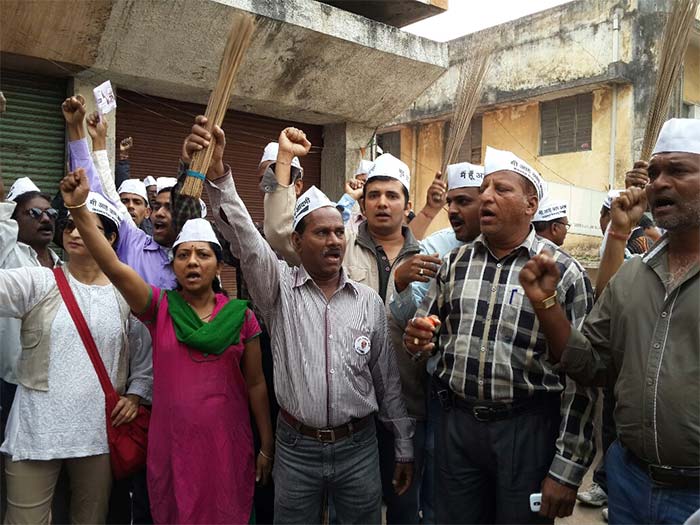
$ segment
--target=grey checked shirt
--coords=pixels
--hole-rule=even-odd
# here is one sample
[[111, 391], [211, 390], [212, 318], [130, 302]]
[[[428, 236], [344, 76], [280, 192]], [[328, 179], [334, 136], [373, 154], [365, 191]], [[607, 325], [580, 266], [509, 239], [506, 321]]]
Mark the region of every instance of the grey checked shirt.
[[530, 258], [545, 248], [551, 251], [562, 275], [557, 291], [559, 300], [573, 326], [579, 328], [593, 303], [592, 287], [586, 273], [577, 261], [548, 241], [537, 236], [532, 228], [524, 242], [507, 256], [499, 260], [490, 252], [482, 235], [448, 255], [416, 315], [436, 315], [443, 321], [437, 344], [439, 357], [435, 375], [457, 395], [466, 399], [508, 402], [525, 399], [542, 392], [561, 393], [561, 422], [556, 454], [548, 474], [574, 487], [579, 485], [595, 454], [592, 425], [596, 395], [595, 389], [582, 387], [554, 368], [548, 359], [547, 343], [532, 306], [519, 283], [519, 272]]
[[230, 244], [231, 253], [238, 258], [252, 299], [269, 328], [273, 350], [275, 391], [280, 407], [307, 425], [318, 428], [338, 426], [376, 412], [379, 418], [395, 435], [395, 460], [405, 462], [413, 459], [412, 439], [415, 423], [408, 417], [402, 397], [398, 368], [389, 338], [385, 308], [380, 296], [367, 286], [349, 280], [343, 270], [337, 292], [328, 300], [303, 267], [293, 268], [280, 261], [256, 228], [237, 192], [231, 176], [207, 185], [218, 229]]

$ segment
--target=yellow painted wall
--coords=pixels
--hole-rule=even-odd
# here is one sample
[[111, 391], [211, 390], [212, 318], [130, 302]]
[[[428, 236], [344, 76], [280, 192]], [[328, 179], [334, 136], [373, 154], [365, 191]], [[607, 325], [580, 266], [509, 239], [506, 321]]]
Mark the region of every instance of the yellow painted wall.
[[689, 102], [700, 106], [700, 47], [696, 45], [689, 45], [686, 52], [684, 67], [684, 74], [683, 97], [685, 102]]

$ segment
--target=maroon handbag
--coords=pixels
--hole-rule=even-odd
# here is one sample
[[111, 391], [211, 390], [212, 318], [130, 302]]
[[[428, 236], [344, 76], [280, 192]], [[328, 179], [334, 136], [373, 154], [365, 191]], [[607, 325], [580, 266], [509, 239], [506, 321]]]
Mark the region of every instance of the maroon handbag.
[[73, 320], [94, 367], [105, 395], [106, 407], [106, 423], [112, 473], [115, 479], [123, 479], [141, 470], [146, 465], [147, 443], [147, 435], [150, 417], [150, 410], [140, 405], [135, 419], [129, 423], [124, 423], [116, 427], [111, 424], [111, 414], [120, 399], [110, 380], [93, 338], [64, 273], [61, 268], [54, 268], [54, 273], [60, 293]]

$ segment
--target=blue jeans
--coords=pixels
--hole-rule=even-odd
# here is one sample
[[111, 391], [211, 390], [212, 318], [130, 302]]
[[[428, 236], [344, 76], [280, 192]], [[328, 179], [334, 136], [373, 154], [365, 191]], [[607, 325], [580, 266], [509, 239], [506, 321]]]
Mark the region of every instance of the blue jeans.
[[668, 488], [655, 485], [644, 470], [630, 458], [630, 452], [625, 449], [619, 441], [615, 441], [608, 450], [605, 458], [608, 488], [609, 525], [636, 524], [681, 524], [700, 507], [700, 494], [697, 490]]
[[368, 427], [334, 443], [324, 443], [299, 433], [280, 417], [277, 424], [276, 443], [276, 455], [273, 473], [275, 489], [274, 522], [278, 524], [321, 524], [324, 493], [332, 500], [335, 509], [337, 524], [381, 524], [381, 487], [378, 449], [374, 423]]
[[420, 503], [423, 516], [423, 525], [436, 525], [435, 506], [435, 497], [434, 492], [435, 488], [435, 433], [440, 420], [441, 405], [438, 399], [431, 395], [431, 391], [428, 391], [427, 404], [426, 425], [425, 430], [426, 434], [425, 438], [423, 476], [420, 488]]

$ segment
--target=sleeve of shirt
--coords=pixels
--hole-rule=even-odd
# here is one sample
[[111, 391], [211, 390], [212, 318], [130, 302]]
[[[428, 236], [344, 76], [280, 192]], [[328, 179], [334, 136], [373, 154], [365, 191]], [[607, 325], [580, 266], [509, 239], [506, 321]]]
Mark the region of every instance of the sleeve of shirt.
[[69, 142], [70, 171], [74, 171], [78, 168], [85, 169], [91, 191], [102, 194], [106, 198], [98, 172], [89, 151], [87, 138], [81, 139]]
[[431, 281], [426, 283], [418, 282], [413, 282], [401, 292], [393, 295], [390, 304], [390, 310], [394, 318], [400, 323], [405, 325], [409, 320], [415, 316], [417, 310], [423, 299], [427, 294], [430, 287]]
[[391, 344], [388, 327], [386, 312], [379, 296], [373, 297], [372, 318], [375, 324], [375, 329], [372, 334], [371, 348], [377, 350], [369, 364], [374, 386], [375, 393], [379, 407], [379, 419], [394, 435], [395, 462], [412, 462], [414, 458], [413, 451], [413, 437], [415, 429], [415, 421], [409, 417], [402, 395], [398, 365]]
[[17, 222], [11, 218], [17, 204], [9, 201], [0, 202], [0, 268], [4, 267], [5, 262], [10, 254], [15, 248], [17, 244], [18, 228]]
[[224, 237], [230, 244], [230, 249], [233, 256], [240, 260], [240, 264], [252, 301], [264, 316], [270, 312], [278, 298], [281, 278], [282, 265], [270, 246], [257, 230], [245, 206], [237, 192], [229, 170], [226, 176], [214, 183], [208, 180], [206, 184], [212, 206], [212, 212], [219, 230]]
[[250, 308], [246, 312], [246, 318], [243, 326], [241, 332], [241, 341], [245, 343], [259, 336], [262, 331], [260, 326], [254, 313]]
[[[549, 471], [549, 476], [571, 487], [578, 487], [595, 456], [595, 441], [593, 431], [593, 423], [597, 393], [595, 389], [582, 386], [569, 377], [565, 377], [565, 388], [561, 396], [560, 412], [561, 416], [560, 430], [556, 445], [556, 452]], [[592, 286], [586, 274], [575, 265], [570, 263], [561, 282], [569, 282], [565, 292], [565, 309], [569, 320], [574, 328], [581, 325], [593, 302]]]
[[52, 271], [43, 267], [23, 267], [23, 268], [0, 270], [0, 317], [21, 318], [46, 296], [55, 282]]
[[274, 251], [282, 257], [292, 266], [299, 266], [300, 262], [298, 256], [294, 250], [291, 242], [291, 238], [294, 210], [296, 202], [296, 196], [293, 184], [286, 187], [278, 184], [273, 192], [264, 194], [264, 230], [265, 238]]
[[178, 174], [178, 182], [172, 190], [170, 207], [174, 230], [178, 235], [187, 220], [197, 218], [201, 218], [201, 207], [199, 199], [183, 195], [181, 193], [187, 174], [187, 166], [180, 160]]
[[130, 179], [130, 162], [127, 158], [122, 160], [118, 160], [115, 169], [115, 184], [117, 188], [126, 180]]
[[128, 334], [129, 346], [129, 367], [130, 371], [128, 381], [127, 394], [134, 394], [139, 396], [149, 405], [152, 400], [152, 385], [153, 381], [152, 358], [152, 341], [150, 333], [144, 324], [131, 315], [129, 319], [129, 330]]
[[337, 201], [337, 206], [342, 216], [343, 222], [346, 223], [351, 219], [352, 215], [353, 209], [356, 203], [355, 199], [346, 193]]
[[128, 221], [135, 225], [126, 207], [121, 201], [114, 181], [109, 163], [108, 155], [106, 150], [98, 150], [92, 153], [93, 160], [103, 192], [102, 195], [116, 207], [123, 221]]

